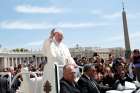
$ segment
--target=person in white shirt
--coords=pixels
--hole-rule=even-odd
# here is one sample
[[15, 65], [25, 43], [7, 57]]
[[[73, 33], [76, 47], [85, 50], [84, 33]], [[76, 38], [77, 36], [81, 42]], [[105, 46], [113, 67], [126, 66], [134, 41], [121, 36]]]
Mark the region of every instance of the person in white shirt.
[[[63, 38], [63, 34], [61, 30], [56, 29], [52, 29], [50, 36], [47, 40], [45, 40], [43, 47], [43, 52], [44, 54], [47, 58], [47, 63], [44, 67], [43, 78], [43, 83], [47, 81], [48, 80], [51, 84], [52, 87], [50, 93], [56, 93], [56, 92], [55, 83], [56, 85], [55, 77], [54, 64], [57, 63], [59, 65], [73, 64], [73, 65], [77, 66], [75, 62], [71, 56], [71, 55], [68, 48], [62, 43]], [[62, 72], [58, 74], [60, 75], [64, 73], [63, 72], [59, 71]], [[60, 76], [59, 76], [60, 78], [62, 77]], [[58, 83], [59, 85], [59, 80]]]

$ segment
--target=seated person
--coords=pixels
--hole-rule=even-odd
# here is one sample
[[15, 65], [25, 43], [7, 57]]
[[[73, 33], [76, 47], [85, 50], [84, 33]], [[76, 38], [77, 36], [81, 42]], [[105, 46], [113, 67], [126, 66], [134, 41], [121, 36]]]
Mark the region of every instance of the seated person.
[[97, 68], [96, 70], [95, 65], [90, 64], [86, 64], [84, 67], [84, 73], [80, 78], [78, 81], [78, 84], [80, 88], [81, 92], [82, 93], [106, 93], [104, 92], [108, 90], [108, 87], [102, 86], [96, 82], [97, 80], [96, 81], [97, 75]]
[[81, 93], [79, 89], [78, 85], [75, 81], [76, 77], [75, 73], [76, 75], [76, 69], [74, 65], [70, 64], [66, 65], [65, 65], [63, 69], [63, 77], [60, 81], [60, 93]]

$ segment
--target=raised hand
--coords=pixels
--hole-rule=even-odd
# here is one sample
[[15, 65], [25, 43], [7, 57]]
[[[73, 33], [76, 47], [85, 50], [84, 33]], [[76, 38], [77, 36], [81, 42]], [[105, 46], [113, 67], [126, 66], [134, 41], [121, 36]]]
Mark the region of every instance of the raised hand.
[[50, 38], [53, 38], [55, 30], [55, 28], [53, 28], [50, 33]]

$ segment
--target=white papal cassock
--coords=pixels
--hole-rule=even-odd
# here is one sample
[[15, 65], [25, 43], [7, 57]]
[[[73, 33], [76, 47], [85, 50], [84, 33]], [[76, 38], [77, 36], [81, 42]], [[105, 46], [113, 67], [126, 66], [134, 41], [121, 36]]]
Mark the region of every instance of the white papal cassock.
[[[43, 79], [43, 86], [47, 79], [51, 84], [52, 88], [52, 91], [49, 93], [56, 93], [55, 82], [55, 74], [54, 67], [54, 63], [57, 63], [59, 65], [71, 64], [75, 64], [75, 63], [72, 57], [71, 56], [71, 55], [68, 48], [62, 43], [58, 44], [55, 40], [53, 37], [53, 39], [49, 39], [44, 42], [43, 51], [45, 56], [47, 56], [47, 60], [48, 60], [46, 65], [44, 66]], [[43, 91], [42, 93], [44, 93]]]

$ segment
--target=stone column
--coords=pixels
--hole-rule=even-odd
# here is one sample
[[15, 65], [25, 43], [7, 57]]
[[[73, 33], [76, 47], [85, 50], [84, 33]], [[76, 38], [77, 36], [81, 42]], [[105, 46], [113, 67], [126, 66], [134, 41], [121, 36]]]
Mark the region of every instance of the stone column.
[[17, 58], [15, 58], [15, 62], [17, 68], [18, 65]]
[[10, 67], [9, 57], [7, 57], [7, 66]]
[[11, 60], [9, 61], [11, 61], [11, 65], [9, 66], [13, 66], [13, 58], [11, 56]]
[[19, 63], [21, 64], [21, 56], [19, 59]]
[[7, 57], [3, 57], [4, 62], [3, 60], [4, 64], [4, 68], [7, 68], [8, 67], [7, 62]]

